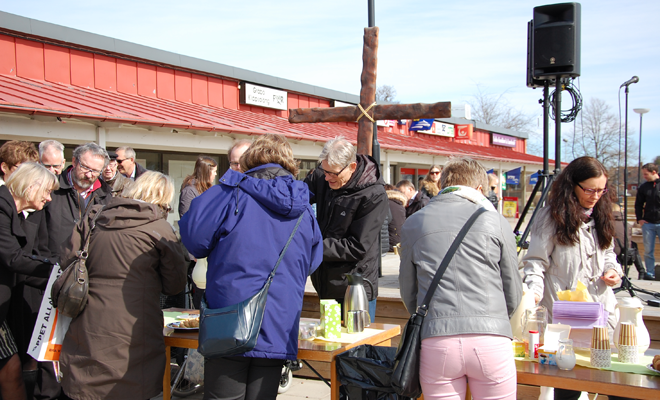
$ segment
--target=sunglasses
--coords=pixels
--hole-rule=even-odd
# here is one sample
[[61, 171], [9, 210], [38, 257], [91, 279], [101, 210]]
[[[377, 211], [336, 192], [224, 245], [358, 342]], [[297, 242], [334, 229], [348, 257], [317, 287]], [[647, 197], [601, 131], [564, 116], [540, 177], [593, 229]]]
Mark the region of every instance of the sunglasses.
[[440, 174], [440, 171], [431, 171], [430, 173], [431, 175], [435, 175]]
[[119, 158], [115, 159], [115, 161], [119, 164], [120, 164], [127, 160], [128, 159], [117, 159]]

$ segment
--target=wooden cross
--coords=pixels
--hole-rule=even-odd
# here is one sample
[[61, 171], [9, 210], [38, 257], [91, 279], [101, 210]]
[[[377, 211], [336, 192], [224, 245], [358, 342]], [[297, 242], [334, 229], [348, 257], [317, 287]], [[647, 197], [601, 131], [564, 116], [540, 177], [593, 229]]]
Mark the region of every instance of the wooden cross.
[[363, 54], [363, 67], [361, 78], [360, 104], [356, 107], [322, 107], [289, 109], [289, 123], [347, 122], [353, 122], [358, 121], [358, 129], [357, 152], [363, 154], [372, 155], [373, 129], [373, 124], [377, 120], [393, 120], [427, 118], [446, 118], [451, 117], [451, 102], [442, 102], [431, 104], [416, 103], [412, 104], [375, 105], [378, 37], [379, 27], [365, 28]]

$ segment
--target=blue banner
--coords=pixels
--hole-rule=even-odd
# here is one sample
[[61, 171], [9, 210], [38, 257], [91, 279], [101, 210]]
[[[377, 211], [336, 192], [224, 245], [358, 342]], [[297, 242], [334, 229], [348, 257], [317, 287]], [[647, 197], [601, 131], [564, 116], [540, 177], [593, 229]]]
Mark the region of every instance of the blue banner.
[[491, 169], [487, 171], [487, 175], [488, 174], [494, 173], [494, 169]]
[[538, 176], [539, 176], [538, 172], [533, 174], [530, 177], [529, 183], [533, 185], [535, 185], [538, 181]]
[[506, 172], [506, 184], [511, 185], [517, 185], [520, 183], [521, 167], [518, 168], [514, 169]]
[[430, 119], [413, 119], [409, 131], [430, 130], [433, 125], [434, 119], [432, 118]]

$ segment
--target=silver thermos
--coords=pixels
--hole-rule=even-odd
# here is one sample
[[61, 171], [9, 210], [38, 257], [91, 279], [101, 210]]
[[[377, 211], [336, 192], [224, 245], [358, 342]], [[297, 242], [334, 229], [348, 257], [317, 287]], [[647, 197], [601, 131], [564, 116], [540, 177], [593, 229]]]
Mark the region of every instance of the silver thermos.
[[374, 289], [373, 285], [369, 280], [364, 278], [360, 273], [347, 274], [348, 286], [346, 290], [344, 299], [343, 316], [344, 325], [346, 326], [349, 333], [356, 332], [360, 332], [372, 322], [369, 314], [369, 303], [363, 283], [367, 282], [373, 293]]

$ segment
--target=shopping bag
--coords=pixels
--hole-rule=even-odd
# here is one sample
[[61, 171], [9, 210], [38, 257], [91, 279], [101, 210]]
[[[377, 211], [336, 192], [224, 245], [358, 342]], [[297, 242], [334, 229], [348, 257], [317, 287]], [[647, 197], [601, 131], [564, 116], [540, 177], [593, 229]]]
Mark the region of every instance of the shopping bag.
[[37, 320], [33, 332], [28, 349], [28, 354], [35, 359], [39, 361], [58, 361], [61, 351], [63, 340], [71, 321], [71, 318], [59, 314], [57, 308], [53, 306], [51, 295], [51, 289], [55, 281], [62, 273], [59, 264], [54, 265], [50, 275], [44, 296], [41, 303]]

